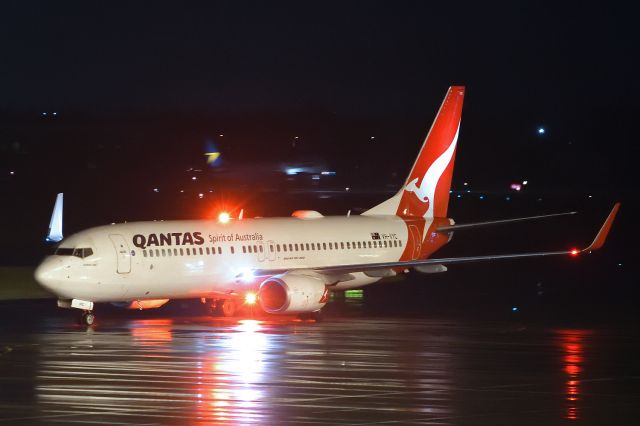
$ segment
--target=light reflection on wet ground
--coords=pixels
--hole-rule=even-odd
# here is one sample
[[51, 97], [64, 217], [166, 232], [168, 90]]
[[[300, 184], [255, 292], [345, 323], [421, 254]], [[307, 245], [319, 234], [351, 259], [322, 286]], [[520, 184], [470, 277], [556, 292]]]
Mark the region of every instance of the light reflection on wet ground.
[[633, 351], [638, 345], [634, 334], [588, 329], [531, 328], [511, 323], [477, 323], [452, 320], [380, 318], [329, 318], [322, 323], [300, 322], [286, 319], [234, 320], [193, 317], [137, 319], [105, 318], [92, 330], [73, 325], [66, 316], [42, 318], [42, 323], [20, 330], [4, 327], [0, 333], [0, 423], [30, 423], [245, 424], [249, 423], [270, 424], [305, 423], [328, 424], [594, 424], [633, 423], [640, 398], [638, 366]]

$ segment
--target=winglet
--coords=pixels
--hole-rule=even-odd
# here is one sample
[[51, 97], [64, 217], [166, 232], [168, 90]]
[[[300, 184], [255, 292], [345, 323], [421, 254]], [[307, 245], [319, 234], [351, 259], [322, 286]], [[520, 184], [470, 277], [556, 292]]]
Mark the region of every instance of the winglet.
[[63, 239], [62, 228], [63, 202], [63, 193], [56, 194], [57, 195], [54, 207], [52, 214], [50, 223], [48, 233], [45, 239], [48, 242], [58, 242]]
[[580, 252], [591, 252], [599, 249], [603, 246], [608, 235], [614, 220], [617, 214], [620, 207], [620, 202], [616, 202], [613, 207], [607, 218], [593, 241], [590, 245]]

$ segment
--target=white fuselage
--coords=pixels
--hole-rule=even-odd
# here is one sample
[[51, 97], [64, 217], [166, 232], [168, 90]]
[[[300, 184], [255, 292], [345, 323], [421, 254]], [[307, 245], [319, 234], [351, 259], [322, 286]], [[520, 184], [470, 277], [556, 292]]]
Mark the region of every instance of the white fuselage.
[[[211, 220], [136, 222], [96, 227], [74, 234], [61, 242], [58, 251], [67, 254], [47, 256], [36, 272], [37, 280], [61, 299], [78, 299], [96, 302], [152, 299], [195, 298], [213, 297], [226, 294], [237, 294], [259, 285], [262, 278], [251, 278], [250, 271], [263, 269], [284, 271], [294, 269], [339, 265], [374, 263], [397, 261], [405, 250], [408, 237], [408, 226], [402, 218], [395, 216], [342, 216], [307, 219], [293, 218], [267, 218], [236, 220], [223, 224]], [[380, 279], [360, 273], [353, 274], [349, 281], [339, 282], [332, 288], [343, 289], [358, 287], [372, 283]], [[91, 248], [91, 255], [83, 257], [69, 255], [71, 249], [84, 249]]]

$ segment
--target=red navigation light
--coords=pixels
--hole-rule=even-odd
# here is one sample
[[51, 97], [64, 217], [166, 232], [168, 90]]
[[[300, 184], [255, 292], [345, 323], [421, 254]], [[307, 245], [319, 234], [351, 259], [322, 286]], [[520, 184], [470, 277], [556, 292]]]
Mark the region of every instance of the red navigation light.
[[572, 256], [576, 256], [581, 252], [577, 249], [575, 248], [571, 250], [570, 253]]

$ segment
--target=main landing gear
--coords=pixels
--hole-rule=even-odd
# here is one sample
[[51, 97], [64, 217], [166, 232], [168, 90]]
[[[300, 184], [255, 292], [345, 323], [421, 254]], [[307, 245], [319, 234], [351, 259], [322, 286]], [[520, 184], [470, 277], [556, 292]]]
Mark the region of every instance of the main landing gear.
[[80, 321], [82, 325], [89, 326], [93, 325], [95, 320], [95, 313], [94, 315], [92, 311], [85, 311], [82, 315]]
[[236, 315], [238, 311], [238, 305], [236, 301], [232, 299], [220, 299], [212, 301], [214, 302], [211, 305], [211, 311], [213, 315], [218, 316], [228, 317], [232, 317]]

